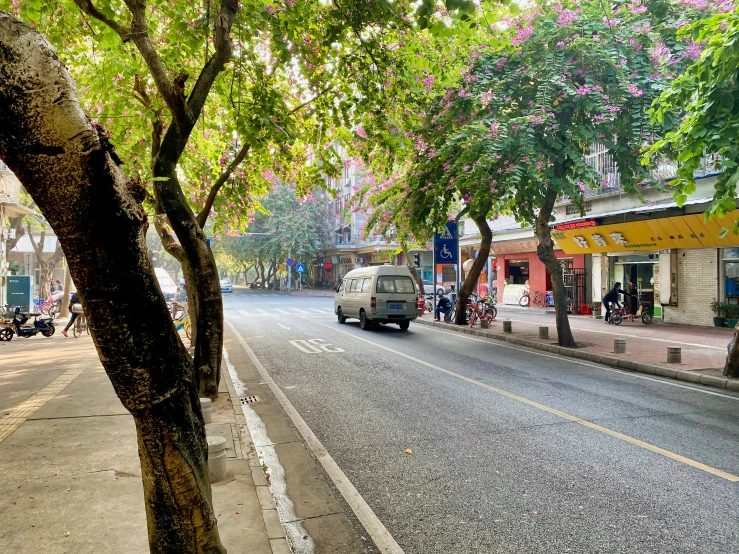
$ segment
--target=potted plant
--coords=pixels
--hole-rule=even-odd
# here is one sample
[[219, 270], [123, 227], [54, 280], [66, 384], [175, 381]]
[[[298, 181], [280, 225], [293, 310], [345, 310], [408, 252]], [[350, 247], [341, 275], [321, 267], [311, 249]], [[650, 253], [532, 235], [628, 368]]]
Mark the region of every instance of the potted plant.
[[715, 315], [713, 319], [715, 327], [721, 327], [725, 326], [726, 322], [726, 304], [721, 303], [716, 299], [714, 299], [710, 306]]
[[739, 320], [739, 305], [727, 303], [725, 306], [728, 327], [732, 328], [736, 327]]

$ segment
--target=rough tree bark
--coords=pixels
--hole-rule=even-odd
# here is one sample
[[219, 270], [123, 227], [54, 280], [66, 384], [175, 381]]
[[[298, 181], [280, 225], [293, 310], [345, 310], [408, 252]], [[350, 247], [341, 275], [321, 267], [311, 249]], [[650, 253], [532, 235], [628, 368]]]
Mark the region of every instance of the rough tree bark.
[[478, 255], [469, 271], [461, 288], [458, 292], [456, 317], [455, 324], [464, 326], [467, 322], [466, 315], [466, 308], [468, 300], [484, 268], [489, 256], [492, 240], [492, 233], [486, 217], [489, 210], [485, 210], [481, 215], [470, 214], [471, 219], [476, 223], [481, 235], [481, 243]]
[[120, 171], [80, 107], [72, 78], [46, 40], [33, 29], [5, 12], [0, 12], [0, 156], [19, 178], [59, 238], [80, 293], [98, 354], [121, 402], [133, 416], [137, 431], [151, 553], [224, 553], [213, 512], [207, 468], [207, 448], [192, 363], [173, 327], [163, 296], [159, 292], [145, 241], [146, 215], [140, 203], [144, 196], [138, 187]]
[[33, 248], [40, 267], [40, 274], [38, 286], [38, 297], [43, 300], [49, 298], [50, 292], [50, 282], [53, 276], [53, 271], [55, 267], [61, 259], [63, 255], [61, 244], [58, 240], [56, 246], [54, 253], [46, 255], [43, 251], [46, 235], [45, 227], [41, 232], [38, 245], [35, 240], [30, 225], [27, 230], [31, 244]]
[[537, 250], [538, 257], [545, 265], [550, 274], [552, 285], [555, 307], [555, 313], [558, 341], [559, 346], [573, 348], [577, 347], [570, 326], [567, 311], [567, 298], [564, 287], [562, 267], [554, 252], [554, 243], [551, 237], [549, 224], [557, 195], [556, 189], [548, 185], [542, 205], [535, 222], [535, 230], [539, 243]]

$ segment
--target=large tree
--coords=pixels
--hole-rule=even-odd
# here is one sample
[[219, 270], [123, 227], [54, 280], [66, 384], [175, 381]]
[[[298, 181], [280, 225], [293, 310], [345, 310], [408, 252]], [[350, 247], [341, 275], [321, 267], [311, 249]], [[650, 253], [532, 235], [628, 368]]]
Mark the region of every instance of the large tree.
[[[360, 114], [370, 112], [387, 99], [382, 92], [382, 67], [388, 65], [387, 28], [408, 25], [415, 8], [404, 3], [351, 1], [331, 3], [315, 0], [277, 4], [256, 1], [211, 0], [201, 3], [177, 1], [148, 4], [143, 0], [68, 0], [59, 4], [30, 0], [22, 4], [21, 14], [48, 32], [79, 73], [86, 73], [84, 91], [92, 101], [88, 105], [94, 118], [119, 129], [135, 156], [130, 157], [140, 169], [147, 166], [147, 152], [152, 156], [151, 171], [140, 176], [145, 186], [151, 177], [156, 226], [168, 251], [180, 260], [195, 297], [195, 361], [203, 393], [216, 395], [222, 340], [222, 308], [213, 256], [202, 228], [213, 209], [225, 214], [229, 205], [237, 205], [251, 185], [250, 179], [231, 179], [241, 164], [266, 159], [265, 148], [292, 181], [295, 173], [318, 177], [317, 165], [304, 162], [300, 155], [294, 166], [292, 148], [282, 149], [298, 137], [314, 151], [308, 156], [325, 158], [324, 170], [331, 166], [331, 149], [323, 147], [331, 140], [331, 133]], [[191, 149], [194, 155], [209, 151], [210, 174], [194, 179], [176, 170], [189, 153], [196, 123], [203, 122], [204, 147], [214, 124], [220, 135], [237, 134], [223, 153], [207, 147]], [[182, 175], [197, 189], [205, 187], [207, 194], [192, 195]], [[233, 192], [228, 201], [218, 205], [219, 192]], [[111, 105], [126, 113], [111, 113]], [[218, 76], [225, 71], [230, 72], [227, 79]], [[231, 58], [234, 39], [238, 47]], [[140, 123], [133, 117], [138, 110]]]
[[[678, 205], [682, 205], [695, 189], [695, 172], [707, 156], [711, 159], [719, 173], [715, 187], [714, 199], [706, 212], [706, 219], [722, 218], [736, 211], [737, 183], [739, 179], [739, 145], [737, 141], [739, 125], [739, 48], [735, 45], [739, 35], [739, 11], [733, 11], [729, 2], [704, 7], [724, 11], [698, 22], [681, 28], [678, 37], [690, 45], [691, 56], [697, 60], [676, 78], [655, 102], [652, 116], [655, 123], [665, 124], [669, 130], [663, 139], [656, 142], [646, 151], [645, 164], [651, 159], [667, 156], [678, 161], [677, 178], [671, 182]], [[739, 348], [735, 347], [727, 359], [723, 374], [732, 377], [739, 377]], [[723, 229], [723, 233], [739, 233], [739, 216], [731, 229]], [[734, 345], [739, 344], [739, 326], [734, 330]]]
[[144, 196], [139, 186], [124, 175], [107, 143], [90, 123], [78, 102], [74, 82], [50, 45], [38, 32], [6, 13], [0, 11], [0, 156], [24, 185], [62, 244], [74, 279], [78, 287], [99, 356], [121, 402], [133, 417], [137, 431], [151, 552], [192, 553], [225, 553], [219, 539], [207, 470], [207, 447], [192, 362], [174, 329], [167, 307], [158, 287], [145, 242], [147, 216], [141, 205]]

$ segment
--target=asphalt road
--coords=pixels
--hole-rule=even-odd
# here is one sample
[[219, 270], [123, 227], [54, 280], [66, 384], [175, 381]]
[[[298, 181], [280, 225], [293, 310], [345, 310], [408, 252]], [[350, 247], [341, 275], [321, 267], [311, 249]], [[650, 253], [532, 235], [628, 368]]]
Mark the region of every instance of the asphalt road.
[[[341, 326], [332, 314], [333, 298], [292, 297], [238, 289], [225, 297], [226, 317], [245, 338], [264, 367], [404, 551], [409, 553], [599, 553], [702, 553], [711, 554], [739, 552], [739, 482], [731, 477], [739, 476], [739, 395], [646, 378], [413, 324], [406, 334], [392, 324], [364, 333], [353, 320]], [[317, 353], [304, 341], [314, 340], [327, 348]]]

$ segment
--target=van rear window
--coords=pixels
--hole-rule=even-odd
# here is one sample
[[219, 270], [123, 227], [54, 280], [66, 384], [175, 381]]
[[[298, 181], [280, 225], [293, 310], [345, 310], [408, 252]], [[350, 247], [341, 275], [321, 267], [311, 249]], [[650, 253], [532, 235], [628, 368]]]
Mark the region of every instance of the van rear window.
[[415, 293], [415, 290], [413, 282], [411, 278], [406, 276], [380, 276], [377, 281], [377, 293]]

